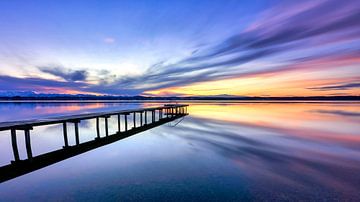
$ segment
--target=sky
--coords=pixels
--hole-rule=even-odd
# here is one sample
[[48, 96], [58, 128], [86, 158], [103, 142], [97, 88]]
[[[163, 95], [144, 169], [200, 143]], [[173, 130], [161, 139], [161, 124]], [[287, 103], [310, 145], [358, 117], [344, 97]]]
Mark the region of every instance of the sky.
[[360, 0], [313, 0], [309, 1], [251, 0], [184, 0], [180, 1], [164, 0], [97, 0], [30, 0], [1, 0], [0, 8], [0, 93], [18, 93], [22, 92], [109, 95], [184, 96], [309, 96], [360, 95]]

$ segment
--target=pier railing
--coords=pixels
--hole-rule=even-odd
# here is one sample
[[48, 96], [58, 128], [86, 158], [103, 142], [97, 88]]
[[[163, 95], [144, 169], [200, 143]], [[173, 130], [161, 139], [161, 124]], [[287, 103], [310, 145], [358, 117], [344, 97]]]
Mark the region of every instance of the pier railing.
[[[10, 130], [11, 141], [14, 159], [9, 165], [0, 167], [0, 182], [8, 180], [61, 161], [71, 157], [125, 138], [135, 134], [163, 124], [187, 115], [187, 105], [171, 104], [159, 107], [145, 108], [137, 109], [105, 112], [66, 116], [52, 118], [31, 120], [20, 122], [4, 122], [0, 123], [0, 131]], [[63, 148], [58, 150], [35, 156], [33, 156], [31, 145], [31, 135], [30, 131], [37, 126], [53, 125], [54, 124], [62, 124], [64, 143]], [[95, 119], [96, 123], [96, 137], [90, 141], [80, 143], [80, 138], [79, 123], [84, 120]], [[25, 143], [27, 159], [20, 159], [19, 151], [17, 141], [17, 131], [23, 131], [25, 139]], [[117, 133], [109, 135], [109, 126], [108, 119], [112, 116], [117, 116]], [[69, 124], [73, 124], [74, 128], [75, 145], [70, 145], [68, 139], [68, 128]], [[100, 121], [104, 121], [105, 131], [105, 136], [101, 137], [100, 133]], [[129, 129], [128, 116], [133, 116], [132, 128]], [[125, 127], [120, 127], [122, 122]], [[150, 119], [148, 114], [150, 112]]]

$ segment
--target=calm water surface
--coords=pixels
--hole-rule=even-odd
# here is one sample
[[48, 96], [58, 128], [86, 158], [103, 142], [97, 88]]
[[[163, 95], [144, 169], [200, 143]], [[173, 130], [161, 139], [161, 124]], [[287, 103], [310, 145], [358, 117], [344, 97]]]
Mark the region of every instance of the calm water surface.
[[[184, 118], [135, 135], [128, 138], [74, 157], [0, 184], [0, 201], [40, 201], [44, 200], [77, 201], [119, 200], [150, 201], [168, 200], [185, 201], [213, 201], [268, 200], [287, 201], [291, 200], [332, 201], [344, 200], [353, 201], [360, 201], [360, 124], [360, 103], [324, 103], [192, 103], [189, 109], [190, 115]], [[151, 103], [89, 103], [85, 104], [75, 103], [62, 104], [58, 103], [28, 103], [24, 104], [0, 103], [0, 122], [27, 119], [48, 117], [56, 115], [71, 114], [118, 109], [126, 109], [161, 104]], [[34, 156], [61, 148], [63, 144], [62, 129], [60, 125], [36, 127], [32, 132], [31, 140]], [[13, 159], [9, 131], [0, 132], [0, 166], [7, 165]], [[82, 143], [91, 140], [96, 136], [94, 120], [81, 122], [80, 133]], [[19, 133], [18, 138], [21, 157], [25, 158], [23, 134]], [[115, 117], [110, 120], [110, 132], [115, 132], [117, 126]], [[75, 143], [70, 127], [69, 132], [71, 145]]]

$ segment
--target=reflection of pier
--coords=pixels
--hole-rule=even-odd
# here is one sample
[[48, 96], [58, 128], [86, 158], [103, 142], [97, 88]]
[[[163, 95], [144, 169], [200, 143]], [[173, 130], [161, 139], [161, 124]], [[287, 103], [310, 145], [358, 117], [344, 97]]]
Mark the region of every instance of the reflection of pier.
[[[114, 142], [138, 133], [187, 115], [187, 105], [166, 105], [161, 107], [147, 108], [101, 113], [96, 113], [61, 117], [46, 119], [34, 120], [22, 122], [10, 122], [0, 123], [0, 131], [9, 130], [11, 131], [11, 140], [14, 157], [14, 160], [8, 165], [0, 167], [0, 182], [8, 180], [47, 166], [66, 159], [88, 151]], [[63, 128], [64, 145], [62, 149], [35, 156], [32, 153], [30, 137], [30, 131], [36, 126], [52, 125], [53, 124], [62, 124]], [[91, 141], [80, 143], [78, 123], [83, 120], [87, 120], [90, 119], [96, 119], [96, 138]], [[27, 156], [26, 160], [20, 160], [17, 142], [16, 132], [20, 130], [24, 131], [25, 139], [25, 144]], [[117, 116], [117, 131], [114, 135], [109, 135], [108, 124], [108, 119], [112, 116]], [[75, 145], [69, 145], [67, 128], [69, 123], [74, 124], [75, 138]], [[104, 120], [105, 130], [105, 137], [100, 137], [100, 120]], [[128, 129], [128, 116], [132, 115], [133, 117], [132, 129]], [[123, 117], [124, 129], [125, 130], [121, 131], [121, 117]], [[137, 120], [139, 124], [137, 126]]]

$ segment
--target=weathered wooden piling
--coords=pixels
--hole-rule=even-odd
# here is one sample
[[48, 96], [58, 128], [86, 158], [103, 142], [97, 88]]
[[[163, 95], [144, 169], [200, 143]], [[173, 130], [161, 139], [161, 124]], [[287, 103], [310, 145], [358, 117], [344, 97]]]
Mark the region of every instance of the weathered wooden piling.
[[24, 130], [25, 139], [25, 143], [27, 155], [28, 159], [32, 159], [32, 151], [31, 147], [30, 132], [30, 128], [28, 128]]
[[67, 126], [66, 122], [63, 122], [63, 133], [64, 143], [64, 147], [68, 147], [69, 146], [68, 141], [67, 130]]
[[73, 124], [74, 122], [75, 137], [76, 144], [77, 146], [80, 142], [79, 137], [79, 130], [78, 123], [81, 121], [74, 121]]
[[128, 113], [126, 113], [124, 114], [125, 118], [125, 124], [124, 122], [125, 126], [125, 131], [129, 130], [128, 129], [128, 122], [127, 124], [128, 120], [127, 119]]
[[13, 151], [14, 156], [14, 160], [16, 161], [20, 160], [19, 155], [17, 143], [16, 130], [17, 129], [11, 129], [11, 139]]
[[117, 120], [118, 128], [118, 132], [122, 131], [121, 130], [121, 126], [120, 121], [121, 123], [120, 114], [117, 114]]

